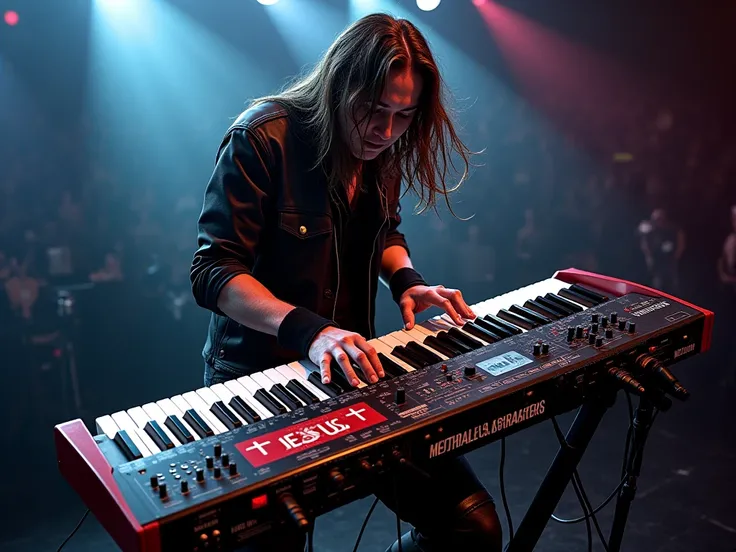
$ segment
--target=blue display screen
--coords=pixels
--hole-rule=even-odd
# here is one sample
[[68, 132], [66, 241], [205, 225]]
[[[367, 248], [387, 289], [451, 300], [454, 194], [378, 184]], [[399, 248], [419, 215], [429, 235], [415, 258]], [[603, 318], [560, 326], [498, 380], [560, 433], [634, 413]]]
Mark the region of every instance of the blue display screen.
[[511, 351], [499, 356], [494, 357], [483, 361], [476, 364], [476, 366], [495, 376], [501, 375], [532, 362], [532, 360], [518, 353]]

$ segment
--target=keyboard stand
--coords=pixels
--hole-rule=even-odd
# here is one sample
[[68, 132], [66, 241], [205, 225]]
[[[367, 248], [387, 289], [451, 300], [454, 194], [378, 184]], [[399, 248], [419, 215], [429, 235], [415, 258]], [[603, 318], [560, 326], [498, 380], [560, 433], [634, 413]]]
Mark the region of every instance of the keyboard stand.
[[514, 536], [510, 541], [505, 552], [533, 552], [539, 539], [556, 508], [599, 424], [606, 412], [615, 400], [615, 392], [608, 396], [601, 396], [593, 398], [582, 405], [566, 435], [567, 446], [561, 446]]
[[609, 552], [619, 552], [626, 523], [628, 518], [630, 507], [636, 493], [638, 476], [639, 477], [643, 458], [644, 446], [653, 422], [653, 404], [646, 398], [641, 396], [634, 418], [632, 436], [634, 446], [630, 447], [626, 460], [626, 470], [627, 478], [617, 497], [615, 512], [610, 534], [608, 548]]

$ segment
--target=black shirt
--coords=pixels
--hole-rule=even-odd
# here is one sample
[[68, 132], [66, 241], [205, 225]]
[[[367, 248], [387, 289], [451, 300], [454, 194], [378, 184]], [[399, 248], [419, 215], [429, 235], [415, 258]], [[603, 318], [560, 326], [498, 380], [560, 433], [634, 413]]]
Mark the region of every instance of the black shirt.
[[371, 240], [376, 236], [370, 236], [366, 229], [366, 217], [371, 215], [375, 218], [375, 213], [369, 213], [374, 204], [371, 200], [376, 192], [361, 189], [358, 185], [355, 190], [352, 203], [349, 201], [347, 191], [342, 187], [336, 190], [337, 201], [333, 208], [338, 237], [339, 283], [332, 292], [336, 294], [334, 319], [331, 313], [325, 313], [326, 317], [334, 320], [340, 328], [350, 331], [357, 331], [366, 325], [366, 321], [361, 325], [357, 317], [367, 316], [368, 305], [356, 305], [355, 297], [365, 297], [365, 293], [358, 292], [361, 288], [368, 289], [370, 275], [368, 265], [372, 248]]

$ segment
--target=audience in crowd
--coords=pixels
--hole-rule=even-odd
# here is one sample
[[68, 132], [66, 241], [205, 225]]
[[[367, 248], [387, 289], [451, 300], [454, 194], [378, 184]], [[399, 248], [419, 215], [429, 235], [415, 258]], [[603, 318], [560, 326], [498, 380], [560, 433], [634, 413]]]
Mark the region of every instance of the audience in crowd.
[[[483, 113], [469, 113], [477, 125], [467, 127], [469, 144], [486, 149], [467, 182], [453, 198], [454, 217], [445, 209], [416, 218], [409, 216], [413, 198], [404, 198], [405, 228], [416, 263], [428, 279], [463, 289], [472, 303], [551, 276], [555, 270], [573, 266], [641, 282], [695, 301], [717, 301], [718, 297], [700, 294], [720, 280], [734, 310], [736, 291], [736, 207], [731, 210], [731, 232], [722, 243], [726, 206], [736, 202], [736, 149], [726, 126], [696, 103], [672, 103], [660, 108], [656, 102], [629, 110], [628, 131], [585, 137], [559, 129], [542, 128], [543, 115], [528, 108], [504, 110], [490, 103]], [[39, 181], [50, 178], [30, 158], [16, 151], [0, 177], [0, 340], [20, 345], [19, 362], [38, 361], [29, 351], [38, 338], [62, 326], [65, 312], [57, 308], [60, 290], [99, 288], [141, 297], [173, 327], [193, 317], [206, 315], [192, 301], [188, 278], [189, 264], [196, 245], [196, 221], [205, 181], [191, 182], [173, 198], [154, 186], [124, 188], [118, 176], [96, 166], [90, 168], [87, 179], [74, 185], [56, 185], [39, 192]]]

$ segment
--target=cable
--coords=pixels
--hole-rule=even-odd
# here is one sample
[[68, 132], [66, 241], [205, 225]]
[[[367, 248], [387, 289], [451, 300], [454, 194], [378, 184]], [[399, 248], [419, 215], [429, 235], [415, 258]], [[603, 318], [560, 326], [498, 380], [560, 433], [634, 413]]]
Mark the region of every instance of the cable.
[[[605, 501], [595, 508], [592, 513], [596, 514], [598, 513], [609, 504], [622, 488], [626, 480], [624, 477], [622, 480]], [[564, 519], [553, 515], [552, 518], [555, 521], [562, 524], [573, 524], [580, 523], [586, 520], [586, 516], [582, 516], [577, 518], [569, 519]]]
[[396, 511], [396, 524], [397, 534], [398, 552], [402, 552], [401, 531], [401, 527], [400, 525], [401, 521], [398, 513], [399, 509], [398, 500], [398, 492], [396, 478], [396, 470], [394, 470], [394, 476], [392, 479], [393, 482], [394, 500]]
[[78, 530], [90, 512], [88, 508], [75, 528], [61, 544], [58, 548], [56, 552], [60, 552], [62, 549]]
[[[583, 509], [584, 518], [591, 518], [605, 551], [608, 552], [608, 545], [601, 530], [593, 509], [587, 497], [578, 472], [576, 468], [573, 473], [573, 486]], [[553, 424], [555, 432], [562, 447], [569, 447], [569, 446], [554, 416], [550, 418]]]
[[581, 491], [578, 485], [577, 481], [573, 476], [572, 481], [573, 489], [583, 510], [583, 518], [586, 523], [587, 545], [588, 552], [593, 552], [593, 543], [592, 532], [589, 513], [587, 509], [583, 500]]
[[575, 469], [573, 480], [577, 479], [577, 483], [584, 503], [587, 508], [590, 517], [595, 527], [602, 544], [605, 552], [609, 552], [608, 543], [605, 538], [599, 524], [595, 513], [593, 513], [591, 504], [584, 489], [583, 485], [578, 472]]
[[504, 477], [504, 471], [506, 450], [505, 437], [501, 438], [501, 454], [499, 466], [499, 472], [500, 490], [505, 513], [509, 529], [509, 540], [513, 540], [514, 534], [513, 523], [506, 495]]
[[628, 456], [632, 442], [634, 414], [632, 400], [630, 395], [627, 391], [625, 394], [627, 400], [629, 416], [629, 421], [630, 421], [627, 433], [623, 457], [622, 463], [621, 474], [621, 479], [625, 478], [626, 472], [626, 464]]
[[375, 498], [365, 518], [361, 528], [354, 547], [352, 552], [357, 552], [360, 543], [364, 532], [367, 526], [369, 520], [379, 500], [378, 498]]

